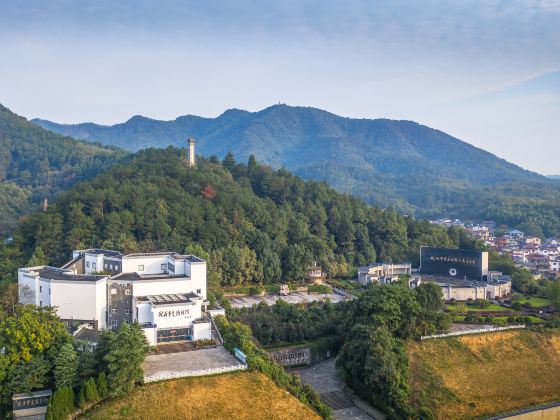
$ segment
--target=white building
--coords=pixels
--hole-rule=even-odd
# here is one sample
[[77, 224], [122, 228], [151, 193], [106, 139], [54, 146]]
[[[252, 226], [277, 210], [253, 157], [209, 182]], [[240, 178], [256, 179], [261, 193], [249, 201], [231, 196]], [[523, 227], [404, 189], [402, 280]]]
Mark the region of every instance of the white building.
[[376, 283], [387, 284], [392, 283], [398, 280], [398, 275], [411, 275], [411, 263], [405, 263], [395, 264], [389, 263], [375, 263], [370, 265], [361, 267], [358, 268], [358, 280], [363, 286], [372, 283]]
[[18, 269], [19, 297], [20, 303], [57, 307], [58, 316], [70, 327], [90, 322], [96, 329], [116, 329], [124, 323], [138, 322], [142, 325], [150, 344], [173, 341], [211, 339], [211, 323], [203, 314], [207, 297], [206, 280], [206, 262], [198, 257], [170, 252], [123, 254], [111, 250], [90, 249], [74, 251], [72, 260], [60, 268], [44, 266], [22, 268]]

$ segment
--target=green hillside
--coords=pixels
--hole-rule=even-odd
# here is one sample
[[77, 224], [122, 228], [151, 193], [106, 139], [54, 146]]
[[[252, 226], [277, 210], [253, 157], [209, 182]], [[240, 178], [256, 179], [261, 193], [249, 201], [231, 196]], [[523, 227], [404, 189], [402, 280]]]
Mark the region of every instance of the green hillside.
[[14, 114], [8, 109], [0, 105], [0, 216], [0, 237], [9, 234], [15, 226], [19, 217], [33, 210], [46, 197], [50, 198], [81, 180], [90, 178], [106, 168], [125, 153], [114, 148], [74, 140], [43, 129]]
[[[32, 121], [50, 130], [83, 139], [94, 140], [135, 151], [147, 147], [183, 146], [188, 135], [197, 138], [198, 152], [207, 156], [215, 155], [221, 158], [229, 151], [244, 162], [252, 153], [260, 161], [275, 168], [284, 167], [304, 178], [324, 180], [339, 191], [347, 192], [384, 207], [392, 206], [405, 213], [421, 217], [456, 217], [474, 219], [496, 219], [513, 227], [528, 223], [536, 230], [533, 234], [551, 235], [560, 233], [560, 215], [547, 207], [557, 208], [560, 201], [560, 185], [554, 181], [521, 168], [445, 133], [410, 121], [354, 119], [341, 117], [319, 109], [276, 105], [255, 113], [232, 109], [215, 118], [183, 116], [171, 121], [160, 121], [137, 116], [122, 124], [103, 126], [92, 124], [62, 125], [42, 120]], [[545, 210], [537, 209], [535, 218], [526, 213], [542, 204]], [[546, 222], [537, 220], [544, 211]]]
[[303, 180], [284, 170], [274, 171], [251, 160], [248, 165], [200, 159], [196, 168], [191, 168], [180, 156], [185, 152], [175, 148], [144, 150], [133, 156], [124, 164], [115, 166], [92, 180], [78, 184], [68, 192], [61, 194], [48, 211], [36, 213], [19, 225], [12, 248], [24, 262], [38, 245], [46, 254], [50, 263], [59, 264], [67, 260], [73, 248], [100, 247], [131, 251], [171, 250], [192, 252], [209, 258], [210, 286], [265, 283], [304, 279], [310, 264], [315, 260], [332, 275], [352, 275], [352, 267], [377, 260], [417, 260], [419, 245], [458, 245], [459, 237], [452, 239], [444, 229], [366, 204], [360, 199], [338, 193], [323, 183]]

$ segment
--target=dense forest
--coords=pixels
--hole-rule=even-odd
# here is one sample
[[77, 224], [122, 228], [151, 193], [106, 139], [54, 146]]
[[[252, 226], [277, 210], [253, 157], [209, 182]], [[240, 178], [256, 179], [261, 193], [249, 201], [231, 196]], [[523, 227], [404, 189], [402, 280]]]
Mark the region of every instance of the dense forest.
[[104, 170], [117, 159], [123, 157], [126, 153], [116, 148], [73, 140], [43, 129], [16, 115], [0, 104], [0, 237], [10, 234], [16, 224], [19, 217], [32, 211], [45, 197], [51, 198], [58, 193], [67, 189], [79, 181], [90, 178]]
[[367, 204], [357, 198], [338, 193], [322, 182], [304, 181], [283, 169], [276, 171], [260, 165], [252, 158], [245, 164], [238, 164], [230, 153], [221, 163], [216, 158], [200, 159], [194, 169], [183, 160], [184, 151], [171, 147], [167, 149], [148, 149], [133, 156], [124, 164], [118, 165], [92, 180], [81, 183], [59, 197], [46, 211], [37, 212], [20, 223], [12, 243], [3, 247], [9, 261], [0, 261], [0, 268], [9, 273], [17, 263], [24, 263], [36, 249], [42, 249], [49, 264], [61, 264], [69, 258], [72, 248], [99, 247], [117, 249], [125, 252], [163, 250], [196, 253], [209, 260], [210, 287], [248, 283], [267, 283], [304, 279], [309, 265], [316, 261], [332, 276], [354, 276], [353, 267], [376, 261], [417, 261], [420, 245], [458, 246], [461, 239], [459, 234], [449, 234], [445, 229]]
[[196, 137], [198, 151], [207, 156], [214, 154], [222, 158], [230, 151], [245, 162], [252, 153], [262, 163], [276, 168], [285, 167], [296, 175], [309, 179], [323, 180], [339, 191], [350, 193], [376, 205], [395, 208], [402, 213], [414, 215], [419, 218], [458, 218], [476, 221], [491, 219], [539, 236], [552, 236], [560, 233], [560, 183], [523, 169], [487, 152], [437, 130], [409, 121], [354, 119], [341, 117], [319, 109], [278, 105], [254, 112], [231, 109], [214, 119], [188, 115], [169, 121], [159, 121], [137, 115], [124, 123], [108, 127], [92, 124], [62, 125], [40, 120], [32, 120], [47, 129], [79, 138], [99, 141], [134, 151], [148, 147], [183, 146], [187, 134]]

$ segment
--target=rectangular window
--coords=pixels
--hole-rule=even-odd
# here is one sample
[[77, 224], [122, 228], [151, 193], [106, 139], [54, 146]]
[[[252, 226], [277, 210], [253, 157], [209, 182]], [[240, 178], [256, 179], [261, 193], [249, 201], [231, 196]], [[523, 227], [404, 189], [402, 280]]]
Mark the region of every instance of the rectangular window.
[[92, 269], [95, 270], [96, 270], [96, 263], [92, 263]]
[[42, 293], [42, 286], [40, 286], [40, 293]]
[[197, 289], [196, 292], [197, 294], [201, 294], [201, 289]]
[[125, 295], [131, 295], [131, 290], [129, 289], [125, 289]]
[[86, 267], [89, 268], [90, 268], [90, 263], [88, 260], [86, 263]]
[[138, 265], [138, 269], [139, 273], [140, 271], [144, 271], [144, 265]]
[[106, 269], [108, 268], [108, 264], [106, 262], [104, 265], [105, 270]]
[[161, 269], [162, 271], [166, 271], [167, 267], [167, 264], [161, 264]]
[[111, 326], [113, 327], [117, 327], [117, 320], [112, 320], [111, 322]]
[[41, 300], [39, 306], [41, 306], [42, 308], [43, 305]]
[[115, 288], [111, 288], [111, 295], [116, 295], [117, 293], [117, 289]]
[[51, 290], [49, 286], [49, 291], [48, 289], [49, 295], [51, 295]]
[[111, 311], [112, 314], [116, 314], [117, 312], [117, 308], [112, 308]]
[[126, 308], [125, 310], [125, 314], [128, 315], [130, 315], [131, 311], [130, 308]]

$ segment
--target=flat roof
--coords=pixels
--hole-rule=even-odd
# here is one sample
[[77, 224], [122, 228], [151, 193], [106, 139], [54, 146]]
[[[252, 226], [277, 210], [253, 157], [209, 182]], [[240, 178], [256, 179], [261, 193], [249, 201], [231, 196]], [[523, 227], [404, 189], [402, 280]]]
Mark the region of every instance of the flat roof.
[[182, 303], [187, 303], [192, 301], [192, 299], [199, 298], [201, 297], [194, 293], [188, 293], [184, 294], [172, 294], [152, 295], [137, 297], [136, 299], [139, 301], [149, 302], [155, 305], [173, 304]]
[[48, 266], [45, 266], [35, 271], [37, 271], [40, 277], [47, 279], [56, 280], [79, 281], [96, 281], [108, 277], [107, 275], [78, 274], [73, 273], [72, 271]]
[[121, 273], [111, 277], [111, 279], [120, 280], [140, 281], [145, 280], [171, 279], [189, 279], [190, 277], [185, 274], [176, 274], [178, 275], [165, 273], [153, 274], [142, 274], [135, 272], [128, 272], [126, 273]]
[[143, 257], [162, 256], [167, 256], [171, 257], [176, 260], [187, 260], [191, 262], [204, 262], [204, 260], [200, 258], [193, 255], [182, 255], [175, 252], [153, 252], [149, 253], [133, 253], [124, 255], [123, 258], [139, 258]]
[[76, 250], [77, 252], [93, 254], [101, 254], [109, 256], [122, 256], [123, 254], [118, 251], [101, 249], [95, 248], [90, 249]]
[[511, 279], [503, 280], [485, 281], [481, 281], [469, 279], [465, 279], [454, 277], [447, 276], [425, 275], [421, 275], [422, 281], [430, 281], [438, 283], [438, 284], [453, 287], [480, 287], [486, 285], [492, 285], [503, 284], [511, 281]]

